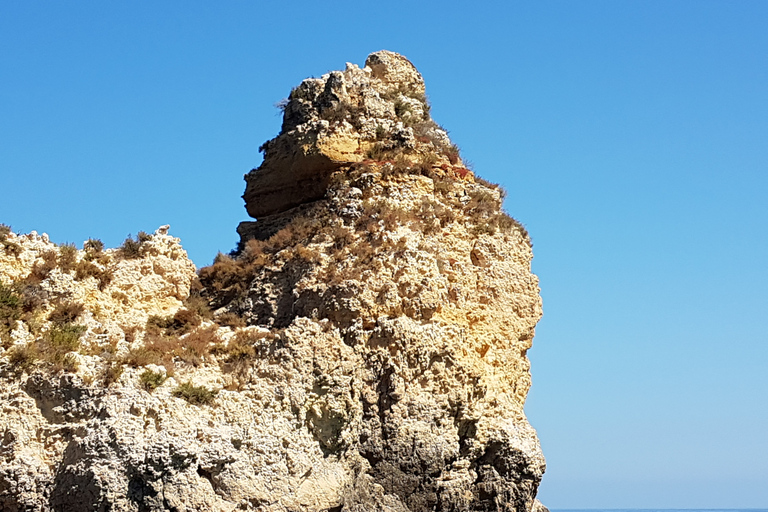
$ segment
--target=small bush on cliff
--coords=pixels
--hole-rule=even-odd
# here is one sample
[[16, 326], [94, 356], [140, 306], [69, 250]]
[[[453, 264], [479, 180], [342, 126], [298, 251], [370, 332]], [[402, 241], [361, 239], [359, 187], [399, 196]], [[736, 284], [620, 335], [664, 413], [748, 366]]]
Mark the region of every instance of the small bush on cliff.
[[22, 252], [23, 250], [21, 246], [15, 243], [9, 241], [5, 239], [0, 239], [0, 245], [2, 245], [5, 253], [18, 257]]
[[67, 273], [75, 269], [75, 266], [77, 262], [77, 255], [78, 251], [75, 245], [67, 243], [60, 246], [59, 251], [58, 266], [62, 272]]
[[215, 320], [218, 325], [230, 327], [234, 329], [245, 327], [247, 325], [244, 319], [239, 315], [235, 313], [231, 312], [225, 312], [217, 316]]
[[125, 367], [123, 363], [119, 361], [115, 361], [108, 363], [104, 371], [104, 385], [107, 387], [113, 383], [118, 382], [120, 378], [124, 372]]
[[20, 319], [23, 312], [23, 302], [21, 297], [11, 288], [4, 285], [0, 281], [0, 336], [6, 334], [15, 327], [16, 321]]
[[173, 392], [173, 397], [182, 398], [191, 404], [196, 405], [207, 405], [213, 402], [218, 393], [216, 390], [211, 390], [204, 386], [197, 386], [192, 384], [191, 381], [187, 381], [180, 384]]
[[147, 332], [145, 336], [143, 345], [130, 349], [122, 361], [132, 367], [142, 367], [150, 364], [161, 365], [165, 367], [169, 375], [173, 374], [174, 370], [174, 358], [180, 344], [179, 338], [174, 336], [167, 336], [153, 332]]
[[60, 325], [70, 324], [76, 321], [76, 320], [85, 310], [84, 305], [80, 303], [68, 302], [64, 302], [57, 305], [53, 312], [50, 313], [48, 319], [56, 325]]
[[93, 277], [97, 279], [98, 283], [98, 288], [103, 291], [111, 282], [114, 276], [113, 270], [109, 269], [102, 269], [87, 259], [83, 259], [78, 262], [75, 267], [75, 279], [79, 281], [89, 277]]
[[104, 243], [99, 239], [95, 239], [91, 238], [84, 243], [84, 249], [86, 253], [90, 256], [97, 256], [103, 253], [104, 249]]
[[129, 234], [122, 244], [118, 249], [121, 256], [125, 259], [136, 259], [141, 258], [143, 254], [142, 247], [144, 243], [151, 239], [152, 236], [141, 230], [137, 235], [135, 239]]
[[27, 372], [31, 369], [38, 358], [38, 356], [33, 346], [26, 345], [24, 346], [18, 346], [10, 349], [8, 355], [10, 368], [15, 372]]
[[11, 231], [11, 227], [5, 224], [0, 224], [0, 245], [7, 254], [11, 254], [15, 256], [19, 256], [21, 254], [22, 250], [21, 246], [7, 240], [8, 235], [10, 235]]
[[141, 384], [144, 389], [150, 392], [154, 390], [163, 384], [167, 378], [165, 374], [160, 372], [156, 372], [148, 369], [141, 373], [139, 378]]
[[224, 254], [219, 253], [211, 266], [200, 269], [199, 274], [200, 280], [207, 289], [213, 291], [212, 295], [216, 298], [215, 307], [220, 307], [243, 295], [246, 291], [253, 276], [253, 267]]
[[54, 370], [61, 369], [68, 369], [72, 366], [67, 356], [70, 352], [77, 351], [80, 347], [80, 338], [86, 330], [85, 326], [77, 325], [69, 323], [58, 325], [53, 325], [44, 335], [41, 341], [36, 344], [36, 349], [41, 358], [52, 365]]
[[147, 334], [152, 335], [179, 336], [188, 332], [201, 324], [201, 319], [195, 312], [185, 309], [179, 309], [174, 316], [163, 317], [156, 315], [149, 316], [146, 326], [146, 330]]
[[217, 333], [217, 326], [211, 326], [204, 328], [196, 329], [179, 341], [178, 349], [177, 347], [173, 354], [183, 361], [194, 366], [198, 366], [205, 361], [211, 352], [212, 347], [219, 343], [219, 339]]
[[35, 263], [28, 279], [30, 282], [40, 283], [49, 277], [50, 273], [58, 266], [58, 252], [54, 250], [50, 250], [41, 254], [42, 262], [35, 262]]

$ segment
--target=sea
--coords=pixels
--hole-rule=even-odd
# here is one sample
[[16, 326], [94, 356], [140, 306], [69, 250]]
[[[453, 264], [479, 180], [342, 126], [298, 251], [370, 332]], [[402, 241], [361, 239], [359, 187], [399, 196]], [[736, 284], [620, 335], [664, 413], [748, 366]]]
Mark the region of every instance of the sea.
[[550, 512], [768, 512], [768, 508], [735, 509], [721, 509], [723, 508], [711, 509], [694, 508], [688, 509], [608, 509], [573, 509], [549, 508]]

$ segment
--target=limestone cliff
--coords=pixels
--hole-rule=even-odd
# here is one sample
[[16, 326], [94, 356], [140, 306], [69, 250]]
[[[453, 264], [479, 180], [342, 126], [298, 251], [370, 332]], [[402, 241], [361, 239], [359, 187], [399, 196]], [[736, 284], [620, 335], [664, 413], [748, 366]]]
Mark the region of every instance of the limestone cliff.
[[370, 54], [363, 69], [348, 63], [346, 70], [303, 81], [285, 100], [282, 133], [264, 145], [264, 163], [246, 176], [245, 207], [257, 220], [240, 224], [240, 248], [198, 272], [166, 228], [128, 240], [120, 249], [104, 250], [92, 239], [80, 250], [52, 245], [44, 236], [0, 233], [0, 405], [0, 510], [74, 510], [475, 511], [543, 509], [534, 497], [545, 466], [536, 436], [522, 410], [530, 384], [528, 351], [541, 310], [537, 278], [530, 272], [531, 246], [525, 229], [501, 211], [501, 190], [466, 170], [445, 131], [431, 120], [422, 77], [406, 58], [388, 51]]

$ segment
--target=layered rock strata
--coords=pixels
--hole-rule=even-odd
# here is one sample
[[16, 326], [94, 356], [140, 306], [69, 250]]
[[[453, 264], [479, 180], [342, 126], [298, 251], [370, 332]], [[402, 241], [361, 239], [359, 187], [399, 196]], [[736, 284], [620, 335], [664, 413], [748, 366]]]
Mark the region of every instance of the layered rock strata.
[[[301, 82], [285, 103], [282, 133], [264, 145], [264, 164], [246, 176], [245, 206], [257, 220], [240, 224], [240, 249], [196, 273], [177, 241], [161, 230], [119, 250], [61, 249], [40, 236], [5, 234], [0, 252], [0, 374], [2, 382], [0, 500], [1, 510], [55, 510], [472, 511], [544, 509], [534, 498], [545, 466], [536, 435], [522, 411], [530, 383], [529, 349], [542, 311], [537, 278], [530, 272], [531, 244], [525, 229], [501, 210], [502, 191], [466, 169], [445, 131], [431, 120], [421, 75], [404, 57], [387, 51], [370, 54], [363, 68], [348, 64], [346, 70]], [[54, 342], [58, 331], [74, 333], [64, 349]]]

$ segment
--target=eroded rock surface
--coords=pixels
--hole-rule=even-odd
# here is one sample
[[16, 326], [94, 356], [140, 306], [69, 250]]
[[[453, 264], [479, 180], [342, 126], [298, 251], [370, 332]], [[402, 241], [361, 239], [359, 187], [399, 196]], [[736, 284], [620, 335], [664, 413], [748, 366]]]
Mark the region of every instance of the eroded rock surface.
[[308, 201], [323, 198], [331, 172], [346, 164], [362, 161], [374, 147], [430, 147], [431, 151], [450, 148], [450, 142], [445, 131], [431, 120], [422, 77], [410, 61], [394, 52], [382, 51], [369, 55], [363, 68], [348, 62], [345, 71], [335, 71], [321, 77], [307, 79], [294, 89], [284, 104], [284, 116], [281, 133], [263, 145], [264, 163], [246, 175], [247, 187], [243, 197], [249, 214], [256, 218], [275, 214]]
[[537, 279], [530, 271], [531, 244], [523, 227], [501, 211], [501, 190], [467, 171], [446, 133], [429, 118], [423, 79], [406, 58], [387, 51], [369, 55], [366, 64], [305, 81], [290, 94], [280, 135], [266, 144], [264, 165], [247, 175], [246, 204], [255, 221], [240, 224], [240, 251], [196, 272], [180, 245], [164, 227], [119, 250], [62, 249], [41, 236], [1, 233], [0, 264], [0, 509], [9, 511], [88, 510], [133, 511], [253, 510], [266, 511], [546, 511], [534, 498], [545, 467], [536, 434], [522, 411], [530, 383], [528, 351], [542, 310]]

